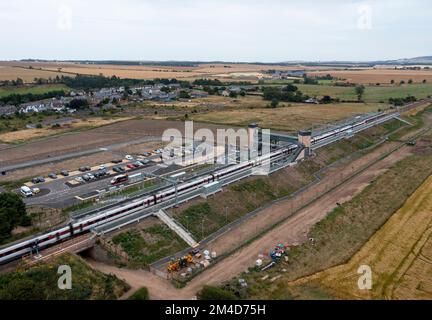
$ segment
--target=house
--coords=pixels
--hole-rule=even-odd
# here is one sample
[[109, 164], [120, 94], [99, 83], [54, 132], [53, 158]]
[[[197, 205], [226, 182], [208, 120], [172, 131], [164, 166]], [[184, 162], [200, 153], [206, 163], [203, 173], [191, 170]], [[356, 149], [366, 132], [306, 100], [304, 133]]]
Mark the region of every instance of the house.
[[0, 106], [0, 116], [6, 116], [14, 114], [17, 110], [17, 108], [15, 106], [11, 105], [6, 105], [4, 106]]
[[225, 97], [229, 97], [230, 96], [230, 92], [227, 90], [223, 90], [225, 91], [222, 91], [221, 95]]
[[319, 101], [315, 98], [310, 98], [306, 100], [303, 102], [310, 104], [319, 104]]

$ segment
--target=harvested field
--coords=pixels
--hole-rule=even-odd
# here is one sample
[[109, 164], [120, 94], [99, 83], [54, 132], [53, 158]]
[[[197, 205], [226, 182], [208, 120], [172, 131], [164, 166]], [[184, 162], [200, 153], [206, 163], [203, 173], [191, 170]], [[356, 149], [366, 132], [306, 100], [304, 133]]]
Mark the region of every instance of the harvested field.
[[385, 105], [377, 104], [351, 104], [345, 103], [343, 104], [315, 105], [299, 104], [293, 104], [292, 107], [276, 108], [254, 109], [223, 111], [216, 111], [203, 114], [192, 115], [190, 116], [194, 121], [214, 123], [229, 125], [247, 126], [249, 124], [254, 122], [258, 123], [261, 127], [290, 132], [296, 132], [316, 125], [328, 123], [347, 118], [357, 114], [377, 111], [386, 107]]
[[56, 128], [50, 127], [46, 128], [34, 129], [28, 129], [16, 131], [0, 134], [0, 141], [7, 143], [17, 143], [44, 137], [65, 133], [69, 131], [77, 130], [82, 129], [87, 129], [99, 127], [111, 124], [118, 122], [129, 120], [128, 118], [105, 119], [103, 118], [89, 118], [87, 119], [76, 119], [71, 123], [62, 125]]
[[42, 78], [46, 79], [51, 78], [55, 78], [58, 74], [58, 76], [67, 75], [66, 73], [62, 73], [42, 70], [32, 69], [27, 69], [9, 66], [5, 66], [2, 62], [0, 65], [0, 81], [9, 80], [15, 80], [20, 77], [26, 83], [30, 83], [34, 82], [34, 78]]
[[77, 74], [90, 75], [98, 75], [111, 76], [115, 75], [122, 78], [144, 79], [165, 78], [191, 79], [205, 77], [217, 77], [217, 75], [221, 75], [230, 77], [230, 74], [253, 73], [260, 73], [266, 70], [298, 70], [298, 68], [312, 70], [325, 70], [328, 68], [322, 67], [275, 66], [271, 65], [235, 64], [199, 64], [195, 66], [188, 67], [176, 66], [141, 65], [132, 66], [101, 64], [85, 64], [62, 62], [57, 63], [53, 62], [15, 62], [0, 62], [0, 80], [14, 80], [18, 77], [22, 78], [27, 82], [32, 82], [35, 77], [47, 78], [64, 75], [72, 76]]
[[432, 82], [432, 70], [405, 70], [383, 69], [368, 69], [366, 70], [344, 70], [330, 71], [308, 72], [308, 75], [312, 77], [317, 76], [324, 76], [330, 73], [333, 77], [345, 79], [348, 82], [352, 83], [373, 84], [377, 83], [388, 84], [393, 80], [397, 83], [403, 80], [406, 84], [411, 78], [414, 83], [422, 83], [423, 80], [427, 80], [428, 83]]
[[[371, 299], [432, 299], [432, 218], [430, 214], [432, 210], [432, 200], [430, 196], [432, 192], [432, 175], [423, 184], [372, 238], [346, 264], [335, 267], [306, 278], [295, 281], [292, 285], [311, 283], [330, 288], [338, 293], [338, 297], [342, 298]], [[371, 266], [373, 286], [372, 290], [359, 290], [357, 284], [359, 276], [356, 270], [362, 265]]]
[[[18, 158], [20, 163], [37, 159], [41, 159], [84, 150], [94, 148], [105, 147], [115, 144], [131, 142], [136, 139], [141, 139], [144, 137], [161, 137], [163, 133], [166, 129], [176, 128], [183, 132], [185, 123], [178, 121], [150, 120], [128, 120], [81, 132], [75, 132], [37, 140], [19, 146], [9, 147], [7, 152], [0, 153], [0, 164], [5, 166], [17, 163]], [[214, 131], [218, 128], [223, 128], [225, 126], [194, 123], [194, 129], [208, 128]]]

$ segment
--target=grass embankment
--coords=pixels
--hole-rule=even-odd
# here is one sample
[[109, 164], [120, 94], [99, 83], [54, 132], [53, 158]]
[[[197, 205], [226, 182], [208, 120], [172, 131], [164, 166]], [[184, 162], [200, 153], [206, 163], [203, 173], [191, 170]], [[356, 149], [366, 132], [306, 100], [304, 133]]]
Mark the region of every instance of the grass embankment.
[[[106, 275], [98, 271], [91, 269], [82, 259], [75, 255], [68, 254], [57, 258], [51, 262], [38, 265], [28, 270], [22, 271], [18, 271], [0, 276], [0, 300], [108, 300], [117, 299], [129, 289], [129, 285], [112, 275]], [[58, 281], [60, 276], [57, 272], [60, 265], [66, 265], [71, 267], [72, 273], [72, 290], [60, 290], [58, 287]]]
[[[423, 182], [432, 172], [432, 155], [413, 155], [399, 162], [388, 171], [379, 177], [364, 190], [350, 201], [337, 208], [324, 219], [313, 227], [308, 236], [316, 241], [312, 243], [306, 243], [291, 250], [289, 264], [282, 263], [268, 272], [254, 272], [241, 276], [246, 278], [249, 285], [247, 290], [241, 290], [234, 280], [223, 288], [235, 292], [243, 298], [272, 299], [303, 298], [332, 298], [336, 296], [331, 289], [321, 287], [314, 284], [308, 284], [297, 287], [287, 287], [287, 282], [331, 267], [348, 261], [393, 214], [403, 205], [406, 200]], [[272, 282], [261, 280], [264, 275], [271, 277], [280, 276], [277, 281]], [[284, 273], [281, 269], [286, 269]]]
[[43, 94], [54, 91], [58, 91], [62, 90], [66, 92], [72, 91], [71, 90], [71, 89], [65, 85], [59, 84], [53, 84], [49, 85], [31, 85], [16, 87], [6, 87], [0, 88], [0, 98], [14, 94], [18, 94], [22, 95], [27, 94]]
[[129, 266], [134, 267], [145, 267], [154, 262], [162, 258], [178, 252], [187, 247], [186, 243], [165, 225], [160, 224], [140, 230], [134, 229], [118, 234], [112, 238], [112, 242], [116, 245], [120, 246], [124, 252], [126, 252], [129, 258]]
[[319, 149], [316, 156], [291, 168], [282, 169], [268, 177], [253, 177], [227, 187], [221, 192], [205, 200], [200, 200], [189, 206], [184, 206], [174, 212], [174, 217], [188, 230], [192, 233], [196, 240], [201, 240], [218, 230], [225, 225], [238, 219], [246, 214], [271, 202], [291, 194], [315, 180], [314, 174], [324, 167], [357, 152], [361, 152], [375, 143], [385, 134], [399, 128], [399, 124], [395, 121], [384, 125], [372, 128], [348, 140], [343, 140], [339, 142]]

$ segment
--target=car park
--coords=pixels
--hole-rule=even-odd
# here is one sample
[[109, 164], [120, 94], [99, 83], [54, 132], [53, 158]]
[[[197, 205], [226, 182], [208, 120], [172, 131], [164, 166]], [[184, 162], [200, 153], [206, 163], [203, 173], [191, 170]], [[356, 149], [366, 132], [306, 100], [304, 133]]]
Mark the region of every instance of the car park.
[[47, 176], [52, 179], [57, 179], [57, 175], [55, 173], [51, 173]]

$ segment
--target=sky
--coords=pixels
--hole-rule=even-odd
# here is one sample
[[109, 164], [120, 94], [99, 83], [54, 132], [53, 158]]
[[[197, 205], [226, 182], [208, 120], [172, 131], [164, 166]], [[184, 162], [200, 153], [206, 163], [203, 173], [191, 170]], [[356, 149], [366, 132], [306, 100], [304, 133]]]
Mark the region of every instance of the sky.
[[430, 18], [432, 2], [428, 0], [302, 0], [140, 0], [16, 0], [12, 1], [0, 0], [0, 22], [1, 38], [0, 60], [11, 60], [31, 58], [54, 60], [87, 60], [216, 61], [249, 62], [317, 61], [361, 61], [405, 58], [432, 55], [432, 24]]

